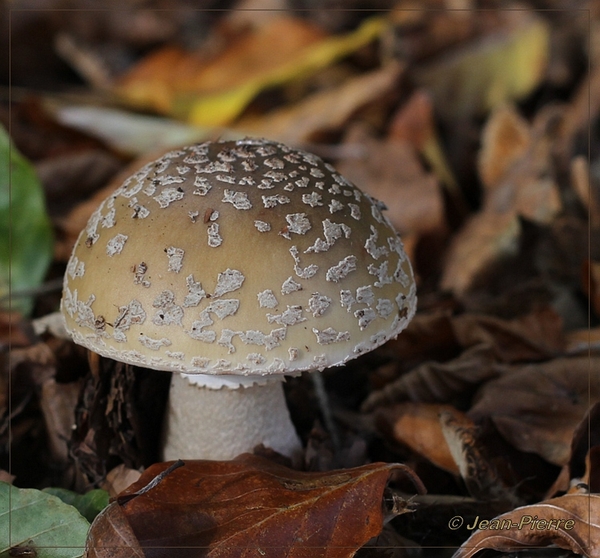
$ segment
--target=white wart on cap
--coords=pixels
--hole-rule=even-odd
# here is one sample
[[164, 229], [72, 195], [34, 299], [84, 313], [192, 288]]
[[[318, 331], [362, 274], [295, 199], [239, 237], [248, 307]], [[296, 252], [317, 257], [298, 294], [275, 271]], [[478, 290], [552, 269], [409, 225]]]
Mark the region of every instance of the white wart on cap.
[[381, 212], [379, 205], [314, 155], [266, 140], [248, 139], [237, 141], [209, 142], [173, 151], [140, 169], [96, 210], [75, 246], [65, 276], [62, 308], [67, 327], [76, 342], [106, 357], [154, 369], [211, 375], [263, 376], [294, 373], [341, 364], [394, 338], [408, 323], [415, 312], [416, 296], [412, 270], [399, 237]]

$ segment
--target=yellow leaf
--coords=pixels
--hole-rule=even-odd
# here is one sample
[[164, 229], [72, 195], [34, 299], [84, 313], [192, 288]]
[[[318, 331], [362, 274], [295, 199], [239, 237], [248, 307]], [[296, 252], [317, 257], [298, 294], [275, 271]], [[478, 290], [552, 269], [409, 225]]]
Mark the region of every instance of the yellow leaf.
[[543, 78], [547, 63], [549, 46], [549, 29], [544, 20], [532, 14], [522, 12], [517, 16], [523, 20], [508, 26], [493, 37], [487, 37], [459, 51], [416, 72], [415, 80], [419, 86], [427, 88], [432, 92], [437, 110], [442, 117], [449, 120], [457, 120], [484, 113], [504, 103], [523, 98], [537, 87]]
[[374, 17], [366, 20], [354, 31], [344, 35], [326, 36], [321, 29], [298, 18], [278, 17], [269, 24], [235, 38], [218, 55], [209, 56], [204, 53], [191, 53], [175, 47], [166, 47], [150, 55], [119, 79], [114, 91], [126, 101], [139, 108], [150, 109], [185, 120], [192, 124], [202, 126], [220, 126], [229, 124], [239, 116], [256, 95], [265, 89], [307, 76], [350, 54], [378, 37], [388, 22], [384, 17]]
[[385, 19], [376, 17], [365, 21], [356, 31], [343, 36], [330, 37], [299, 52], [295, 58], [291, 58], [288, 62], [263, 73], [259, 73], [254, 77], [237, 87], [194, 99], [191, 103], [187, 117], [188, 122], [196, 125], [211, 126], [224, 125], [234, 120], [257, 94], [266, 88], [276, 86], [307, 75], [325, 67], [365, 45], [377, 37], [381, 32], [385, 24]]

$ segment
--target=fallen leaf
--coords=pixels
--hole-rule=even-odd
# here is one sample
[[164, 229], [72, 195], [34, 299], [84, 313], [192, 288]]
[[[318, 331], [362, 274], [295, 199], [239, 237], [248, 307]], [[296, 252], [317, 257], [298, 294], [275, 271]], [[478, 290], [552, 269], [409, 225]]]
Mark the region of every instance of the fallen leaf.
[[373, 390], [362, 405], [363, 412], [373, 410], [378, 406], [408, 400], [424, 402], [450, 402], [455, 397], [484, 381], [495, 377], [503, 371], [503, 364], [545, 360], [563, 353], [566, 342], [563, 334], [561, 318], [550, 308], [540, 308], [533, 312], [512, 320], [506, 320], [491, 316], [467, 313], [453, 316], [443, 313], [417, 315], [401, 336], [386, 345], [390, 358], [397, 360], [402, 371], [406, 370], [403, 364], [418, 360], [422, 363], [398, 377]]
[[545, 360], [562, 354], [566, 345], [562, 321], [559, 315], [551, 307], [541, 307], [532, 312], [511, 320], [507, 320], [487, 315], [466, 313], [454, 317], [451, 322], [452, 328], [458, 342], [462, 347], [470, 347], [480, 344], [485, 344], [493, 348], [496, 359], [501, 362], [510, 363], [527, 362]]
[[[396, 472], [408, 477], [420, 493], [424, 490], [418, 477], [405, 465], [377, 463], [356, 468], [318, 473], [299, 472], [251, 454], [244, 454], [231, 461], [194, 461], [156, 464], [147, 469], [139, 480], [118, 496], [91, 526], [86, 548], [86, 558], [105, 556], [109, 546], [117, 547], [113, 556], [130, 556], [122, 546], [124, 537], [135, 536], [140, 548], [155, 557], [170, 556], [174, 547], [178, 547], [178, 556], [243, 556], [252, 551], [264, 556], [317, 557], [350, 557], [363, 545], [382, 530], [384, 517], [383, 496], [390, 477]], [[126, 524], [125, 531], [114, 525], [116, 521]]]
[[375, 411], [375, 420], [378, 427], [384, 434], [388, 434], [395, 441], [405, 445], [437, 466], [456, 475], [460, 474], [459, 469], [449, 449], [440, 424], [440, 413], [452, 409], [449, 405], [403, 402], [389, 407], [381, 407]]
[[231, 122], [237, 118], [248, 104], [260, 91], [312, 73], [353, 52], [375, 39], [385, 26], [385, 18], [375, 17], [364, 21], [358, 29], [345, 35], [327, 37], [320, 28], [298, 18], [281, 16], [231, 42], [223, 52], [211, 59], [188, 53], [171, 46], [145, 60], [121, 78], [116, 91], [130, 102], [140, 106], [152, 107], [161, 112], [176, 115], [198, 126], [220, 126]]
[[84, 494], [80, 494], [64, 488], [49, 487], [42, 490], [43, 493], [50, 494], [59, 498], [65, 503], [70, 505], [77, 509], [89, 522], [92, 522], [99, 512], [103, 510], [109, 503], [109, 495], [105, 490], [99, 489], [94, 489], [89, 491]]
[[149, 152], [164, 151], [184, 145], [211, 139], [217, 135], [223, 139], [237, 139], [240, 135], [224, 129], [217, 131], [187, 124], [165, 117], [139, 114], [117, 108], [76, 105], [52, 106], [51, 110], [55, 118], [61, 123], [101, 139], [117, 151], [132, 156], [141, 156]]
[[34, 489], [21, 489], [0, 481], [0, 555], [9, 556], [10, 549], [23, 544], [33, 548], [38, 558], [79, 558], [83, 553], [85, 538], [89, 528], [89, 523], [74, 507], [65, 503], [56, 496]]
[[466, 415], [450, 406], [440, 412], [439, 419], [442, 434], [451, 455], [470, 494], [477, 499], [515, 505], [522, 503], [513, 491], [502, 479], [488, 455], [485, 447], [480, 438], [478, 426]]
[[520, 222], [516, 216], [508, 213], [502, 214], [494, 214], [480, 213], [473, 216], [459, 232], [454, 236], [446, 256], [446, 262], [440, 282], [441, 288], [452, 292], [459, 297], [466, 293], [480, 271], [486, 268], [493, 262], [505, 256], [516, 253], [521, 232]]
[[[0, 296], [37, 287], [43, 281], [52, 258], [53, 234], [51, 224], [45, 208], [44, 196], [41, 184], [32, 165], [16, 150], [4, 128], [0, 125], [0, 157], [3, 163], [0, 167], [0, 235], [4, 240], [0, 244]], [[12, 298], [11, 305], [12, 310], [27, 314], [33, 309], [33, 299], [29, 296]], [[8, 306], [5, 301], [1, 306]], [[10, 242], [5, 241], [10, 238]]]
[[490, 116], [482, 132], [482, 146], [478, 156], [478, 169], [483, 184], [488, 190], [492, 190], [506, 174], [515, 162], [525, 156], [531, 142], [531, 133], [529, 125], [525, 119], [521, 117], [512, 105], [500, 105]]
[[596, 316], [600, 316], [600, 262], [590, 260], [586, 258], [582, 271], [582, 287], [591, 304], [591, 307]]
[[47, 429], [50, 454], [55, 461], [65, 467], [69, 460], [69, 451], [68, 444], [75, 418], [75, 410], [81, 386], [79, 382], [59, 383], [53, 377], [45, 380], [40, 387], [40, 405]]
[[415, 80], [418, 85], [432, 92], [437, 112], [446, 120], [459, 120], [482, 114], [504, 103], [520, 99], [530, 93], [543, 79], [549, 51], [549, 27], [542, 18], [527, 10], [503, 11], [504, 23], [495, 34], [489, 34], [415, 71]]
[[596, 522], [600, 514], [600, 495], [592, 494], [572, 494], [544, 501], [528, 506], [523, 506], [489, 520], [476, 518], [477, 529], [452, 557], [454, 558], [469, 558], [485, 548], [507, 552], [530, 546], [547, 546], [554, 545], [585, 556], [596, 557], [600, 555], [600, 528]]
[[537, 453], [551, 463], [561, 466], [568, 462], [571, 442], [575, 429], [587, 411], [589, 403], [600, 400], [600, 385], [592, 373], [600, 364], [599, 357], [576, 357], [572, 358], [557, 358], [547, 362], [516, 367], [511, 371], [487, 382], [481, 387], [468, 414], [477, 422], [487, 418], [491, 419], [502, 436], [521, 451]]
[[450, 167], [439, 139], [434, 118], [434, 109], [431, 97], [425, 90], [417, 90], [392, 118], [388, 134], [390, 140], [401, 142], [407, 142], [414, 146], [427, 162], [439, 180], [458, 201], [462, 203], [462, 194], [459, 189], [458, 184]]
[[111, 498], [116, 496], [140, 478], [141, 474], [137, 469], [128, 468], [124, 464], [120, 464], [109, 471], [103, 484], [102, 483], [102, 488], [107, 491]]
[[357, 127], [344, 138], [346, 143], [361, 145], [362, 153], [360, 157], [340, 161], [337, 166], [339, 172], [371, 196], [385, 203], [387, 207], [386, 215], [401, 235], [411, 232], [420, 233], [427, 233], [443, 229], [445, 225], [444, 208], [441, 189], [435, 176], [430, 173], [425, 172], [414, 147], [406, 142], [377, 140], [371, 137], [363, 130]]
[[349, 79], [337, 87], [317, 92], [292, 106], [273, 111], [257, 118], [243, 119], [236, 123], [236, 129], [255, 136], [274, 138], [285, 143], [295, 144], [310, 141], [315, 134], [322, 131], [339, 130], [355, 112], [367, 104], [378, 100], [395, 87], [403, 69], [400, 64], [393, 62], [381, 68]]
[[362, 412], [369, 412], [380, 406], [408, 400], [419, 402], [440, 403], [450, 402], [457, 396], [473, 389], [478, 385], [495, 377], [501, 372], [502, 367], [496, 364], [490, 347], [482, 343], [466, 350], [457, 358], [444, 363], [433, 361], [423, 363], [379, 390], [371, 393], [362, 404], [361, 408]]

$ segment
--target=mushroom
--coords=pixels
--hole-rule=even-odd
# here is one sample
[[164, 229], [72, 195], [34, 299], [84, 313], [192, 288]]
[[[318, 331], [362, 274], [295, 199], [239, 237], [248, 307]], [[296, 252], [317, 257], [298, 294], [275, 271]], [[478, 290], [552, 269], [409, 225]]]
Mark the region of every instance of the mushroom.
[[174, 372], [165, 419], [163, 457], [167, 460], [178, 458], [229, 459], [260, 444], [295, 458], [302, 448], [285, 403], [281, 380], [287, 376], [341, 365], [397, 336], [407, 325], [416, 309], [416, 289], [411, 266], [400, 239], [377, 203], [316, 156], [269, 140], [249, 138], [237, 141], [207, 142], [172, 151], [138, 170], [98, 207], [81, 233], [67, 265], [61, 307], [72, 340], [105, 357], [143, 367]]

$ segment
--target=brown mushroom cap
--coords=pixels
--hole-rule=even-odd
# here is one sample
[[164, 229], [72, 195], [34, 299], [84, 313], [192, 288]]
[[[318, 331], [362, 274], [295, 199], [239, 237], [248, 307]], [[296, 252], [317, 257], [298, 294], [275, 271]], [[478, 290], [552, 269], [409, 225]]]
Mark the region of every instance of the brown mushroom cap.
[[76, 243], [65, 274], [62, 310], [74, 341], [103, 356], [145, 367], [189, 373], [251, 375], [287, 374], [341, 364], [394, 338], [408, 323], [415, 312], [416, 296], [412, 270], [399, 238], [374, 201], [314, 155], [266, 140], [248, 139], [237, 141], [209, 142], [170, 152], [136, 172], [95, 211]]

